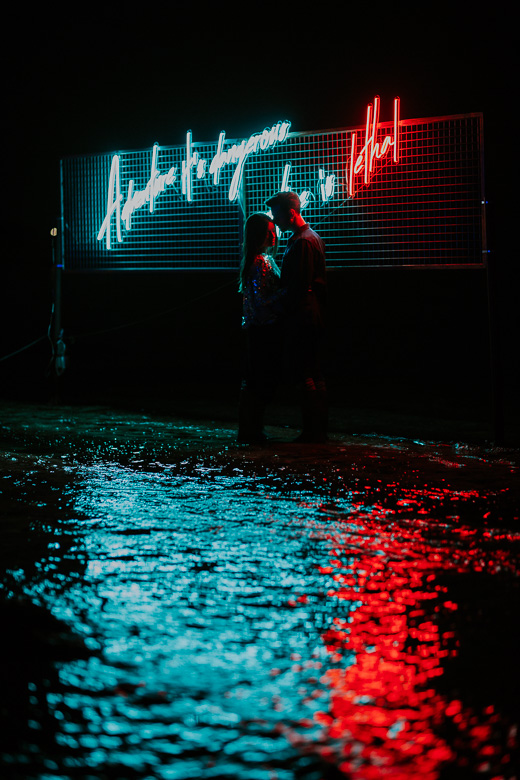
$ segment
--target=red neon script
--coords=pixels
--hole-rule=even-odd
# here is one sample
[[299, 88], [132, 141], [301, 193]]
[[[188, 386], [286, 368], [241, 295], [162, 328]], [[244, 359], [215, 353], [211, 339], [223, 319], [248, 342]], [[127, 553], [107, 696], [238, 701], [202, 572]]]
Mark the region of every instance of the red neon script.
[[394, 103], [393, 135], [387, 135], [377, 140], [379, 125], [380, 97], [376, 96], [373, 104], [369, 104], [367, 108], [364, 146], [358, 151], [357, 133], [353, 132], [351, 136], [351, 146], [350, 155], [346, 167], [347, 194], [349, 198], [354, 198], [357, 191], [357, 184], [361, 175], [363, 175], [363, 185], [369, 185], [374, 171], [374, 162], [388, 156], [391, 149], [393, 149], [393, 162], [398, 163], [400, 156], [399, 121], [400, 113], [400, 99], [396, 96]]

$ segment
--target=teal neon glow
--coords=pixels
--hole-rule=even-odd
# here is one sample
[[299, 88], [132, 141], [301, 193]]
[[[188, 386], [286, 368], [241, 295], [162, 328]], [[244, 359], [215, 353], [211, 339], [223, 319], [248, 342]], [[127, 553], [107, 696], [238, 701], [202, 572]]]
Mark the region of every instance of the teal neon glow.
[[283, 143], [287, 138], [291, 124], [289, 121], [276, 123], [270, 130], [266, 129], [261, 133], [253, 134], [248, 140], [244, 140], [239, 144], [234, 144], [228, 149], [224, 150], [225, 138], [225, 132], [220, 133], [216, 154], [213, 158], [209, 170], [213, 177], [214, 184], [218, 184], [221, 169], [227, 164], [237, 164], [232, 180], [229, 192], [229, 199], [232, 203], [237, 198], [243, 175], [245, 163], [249, 155], [272, 148], [278, 143]]
[[[291, 169], [291, 163], [286, 163], [282, 177], [282, 182], [280, 187], [280, 191], [283, 192], [289, 191], [291, 188], [289, 184]], [[313, 196], [311, 192], [304, 190], [299, 195], [301, 210], [305, 209], [309, 204]], [[282, 231], [277, 225], [276, 230], [278, 237], [282, 236]], [[272, 217], [272, 212], [270, 209], [267, 213]]]
[[150, 181], [150, 198], [149, 196], [150, 208], [149, 206], [150, 213], [153, 213], [154, 207], [154, 198], [155, 194], [154, 189], [154, 185], [156, 178], [158, 174], [157, 167], [157, 161], [158, 145], [154, 144], [152, 155], [152, 161]]
[[[362, 124], [333, 130], [299, 133], [292, 130], [282, 144], [288, 124], [270, 148], [272, 128], [235, 141], [217, 132], [213, 141], [199, 142], [184, 133], [178, 145], [66, 158], [60, 164], [62, 219], [69, 229], [62, 232], [62, 248], [69, 270], [237, 270], [244, 219], [254, 211], [264, 211], [266, 201], [279, 189], [292, 189], [300, 195], [306, 221], [317, 227], [326, 243], [328, 264], [332, 267], [399, 266], [482, 266], [484, 228], [482, 212], [482, 116], [472, 115], [401, 120], [399, 102], [395, 100], [393, 121], [380, 121], [380, 101], [375, 99]], [[233, 175], [238, 196], [233, 202], [229, 197]]]
[[192, 152], [192, 135], [191, 131], [188, 131], [186, 137], [186, 159], [182, 162], [181, 185], [182, 192], [186, 197], [187, 201], [190, 202], [193, 200], [192, 185], [192, 168], [198, 168], [199, 162], [199, 154], [196, 152]]
[[136, 190], [134, 193], [134, 181], [130, 179], [127, 198], [122, 211], [122, 218], [125, 224], [126, 231], [131, 229], [131, 218], [134, 211], [140, 208], [149, 202], [149, 212], [153, 213], [155, 206], [155, 200], [159, 194], [165, 190], [166, 186], [170, 186], [176, 179], [176, 166], [172, 167], [166, 174], [160, 174], [157, 168], [157, 158], [159, 149], [159, 145], [155, 144], [153, 148], [150, 178], [144, 190]]
[[223, 152], [225, 139], [225, 131], [222, 131], [219, 136], [216, 154], [213, 159], [209, 170], [213, 177], [213, 182], [216, 187], [219, 183], [220, 175], [220, 171], [223, 166], [228, 163], [228, 158], [224, 159], [224, 155], [229, 153]]
[[[284, 192], [292, 189], [289, 184], [291, 169], [292, 165], [288, 162], [285, 166], [281, 184], [280, 191]], [[312, 192], [308, 190], [303, 190], [299, 195], [301, 210], [305, 209], [314, 198], [314, 196]]]
[[[109, 181], [107, 203], [107, 211], [100, 230], [97, 237], [100, 242], [106, 233], [106, 248], [111, 249], [111, 218], [115, 211], [116, 214], [116, 233], [118, 242], [122, 242], [121, 229], [121, 206], [122, 196], [120, 190], [120, 176], [119, 169], [120, 159], [118, 155], [114, 155], [111, 166]], [[133, 188], [133, 180], [130, 184]]]
[[111, 223], [112, 217], [115, 213], [116, 234], [119, 244], [123, 241], [121, 230], [121, 221], [123, 221], [128, 232], [131, 228], [131, 219], [134, 212], [149, 202], [149, 212], [153, 213], [157, 196], [176, 181], [176, 166], [172, 167], [166, 174], [160, 174], [157, 168], [157, 159], [160, 146], [156, 143], [152, 150], [152, 156], [150, 178], [143, 190], [134, 190], [135, 183], [133, 179], [129, 180], [127, 199], [121, 211], [122, 197], [120, 179], [120, 155], [114, 155], [111, 166], [107, 202], [107, 211], [97, 238], [100, 242], [106, 235], [106, 248], [111, 249]]
[[[208, 167], [208, 160], [202, 157], [198, 151], [194, 151], [191, 130], [186, 133], [185, 158], [181, 164], [181, 193], [189, 204], [194, 200], [193, 179], [195, 173], [197, 180], [205, 179], [208, 169], [215, 186], [219, 186], [222, 169], [229, 165], [235, 166], [228, 192], [228, 200], [232, 203], [237, 200], [242, 183], [246, 161], [252, 155], [272, 149], [287, 140], [291, 124], [287, 121], [280, 121], [272, 126], [226, 148], [226, 135], [223, 130], [219, 136], [216, 152]], [[120, 175], [120, 159], [117, 154], [113, 157], [109, 179], [106, 213], [98, 234], [98, 240], [106, 238], [106, 248], [111, 249], [111, 223], [114, 216], [117, 241], [122, 243], [121, 220], [129, 232], [133, 213], [148, 202], [152, 214], [157, 196], [176, 181], [177, 166], [172, 166], [166, 174], [160, 174], [158, 167], [159, 145], [155, 144], [153, 148], [149, 181], [143, 190], [135, 190], [134, 179], [129, 180], [127, 198], [121, 212], [122, 199]], [[345, 179], [348, 197], [354, 198], [356, 193], [355, 179], [362, 174], [365, 186], [369, 184], [375, 168], [375, 161], [385, 158], [393, 147], [393, 161], [398, 163], [400, 156], [400, 103], [397, 97], [394, 102], [394, 133], [378, 140], [380, 100], [377, 95], [373, 105], [369, 104], [367, 110], [364, 147], [357, 151], [357, 133], [352, 132], [350, 158], [345, 169]], [[305, 208], [316, 197], [323, 205], [334, 198], [337, 180], [336, 174], [328, 174], [319, 166], [316, 196], [311, 190], [303, 190], [300, 194], [301, 207]], [[289, 183], [291, 164], [286, 162], [282, 180], [281, 190], [290, 190]]]
[[289, 186], [289, 179], [292, 165], [288, 162], [285, 166], [282, 178], [282, 183], [280, 189], [280, 191], [284, 192], [289, 191], [290, 187]]
[[[193, 201], [193, 172], [198, 180], [205, 179], [207, 171], [213, 176], [213, 185], [219, 185], [221, 168], [232, 163], [236, 165], [229, 191], [229, 202], [235, 202], [242, 182], [245, 164], [249, 155], [270, 149], [287, 139], [291, 123], [287, 121], [280, 121], [271, 127], [225, 149], [225, 132], [220, 133], [217, 150], [208, 168], [208, 160], [201, 157], [199, 152], [193, 150], [192, 131], [186, 133], [185, 158], [181, 164], [181, 192], [189, 203]], [[177, 166], [172, 166], [165, 175], [160, 173], [158, 166], [159, 144], [153, 145], [149, 179], [143, 190], [137, 190], [133, 179], [129, 179], [126, 202], [121, 210], [121, 205], [123, 197], [121, 193], [120, 155], [113, 155], [109, 178], [106, 213], [97, 236], [98, 241], [105, 240], [107, 250], [112, 248], [112, 217], [115, 219], [116, 236], [119, 244], [123, 241], [121, 221], [128, 232], [131, 228], [133, 213], [148, 203], [150, 213], [154, 212], [156, 197], [177, 181]]]
[[325, 171], [320, 168], [318, 173], [322, 202], [325, 203], [331, 199], [334, 195], [335, 189], [336, 176], [334, 174], [330, 175], [326, 175]]

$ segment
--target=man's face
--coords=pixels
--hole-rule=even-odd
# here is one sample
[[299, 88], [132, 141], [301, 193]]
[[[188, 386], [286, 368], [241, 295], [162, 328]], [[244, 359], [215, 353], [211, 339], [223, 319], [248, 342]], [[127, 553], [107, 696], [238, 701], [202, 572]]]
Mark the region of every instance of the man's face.
[[294, 210], [288, 210], [279, 206], [273, 206], [271, 210], [273, 215], [273, 220], [278, 227], [283, 231], [291, 230], [292, 225], [291, 216]]

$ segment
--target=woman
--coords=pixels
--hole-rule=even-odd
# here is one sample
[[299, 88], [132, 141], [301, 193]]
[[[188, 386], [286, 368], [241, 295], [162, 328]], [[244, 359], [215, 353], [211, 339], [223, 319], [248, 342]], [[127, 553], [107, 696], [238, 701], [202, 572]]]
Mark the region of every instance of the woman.
[[280, 294], [279, 287], [280, 271], [274, 260], [278, 244], [275, 224], [265, 213], [254, 213], [248, 219], [245, 226], [242, 260], [239, 279], [239, 289], [243, 297], [242, 327], [246, 335], [246, 361], [240, 396], [238, 441], [242, 443], [260, 443], [266, 439], [262, 431], [262, 421], [264, 409], [273, 396], [280, 375], [282, 342], [278, 323], [280, 308]]

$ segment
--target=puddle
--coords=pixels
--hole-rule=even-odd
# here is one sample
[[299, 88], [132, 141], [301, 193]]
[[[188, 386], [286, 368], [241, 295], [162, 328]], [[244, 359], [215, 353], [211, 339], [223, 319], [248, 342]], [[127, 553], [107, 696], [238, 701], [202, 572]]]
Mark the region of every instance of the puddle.
[[516, 699], [518, 684], [514, 626], [517, 621], [520, 536], [510, 488], [516, 469], [507, 453], [488, 453], [402, 441], [338, 441], [309, 450], [282, 444], [269, 451], [235, 448], [226, 428], [150, 422], [146, 433], [139, 419], [96, 416], [91, 410], [78, 448], [78, 412], [58, 423], [22, 432], [13, 424], [2, 470], [2, 611], [4, 615], [3, 684], [8, 717], [2, 748], [7, 777], [280, 780], [334, 778], [514, 778], [517, 766]]

